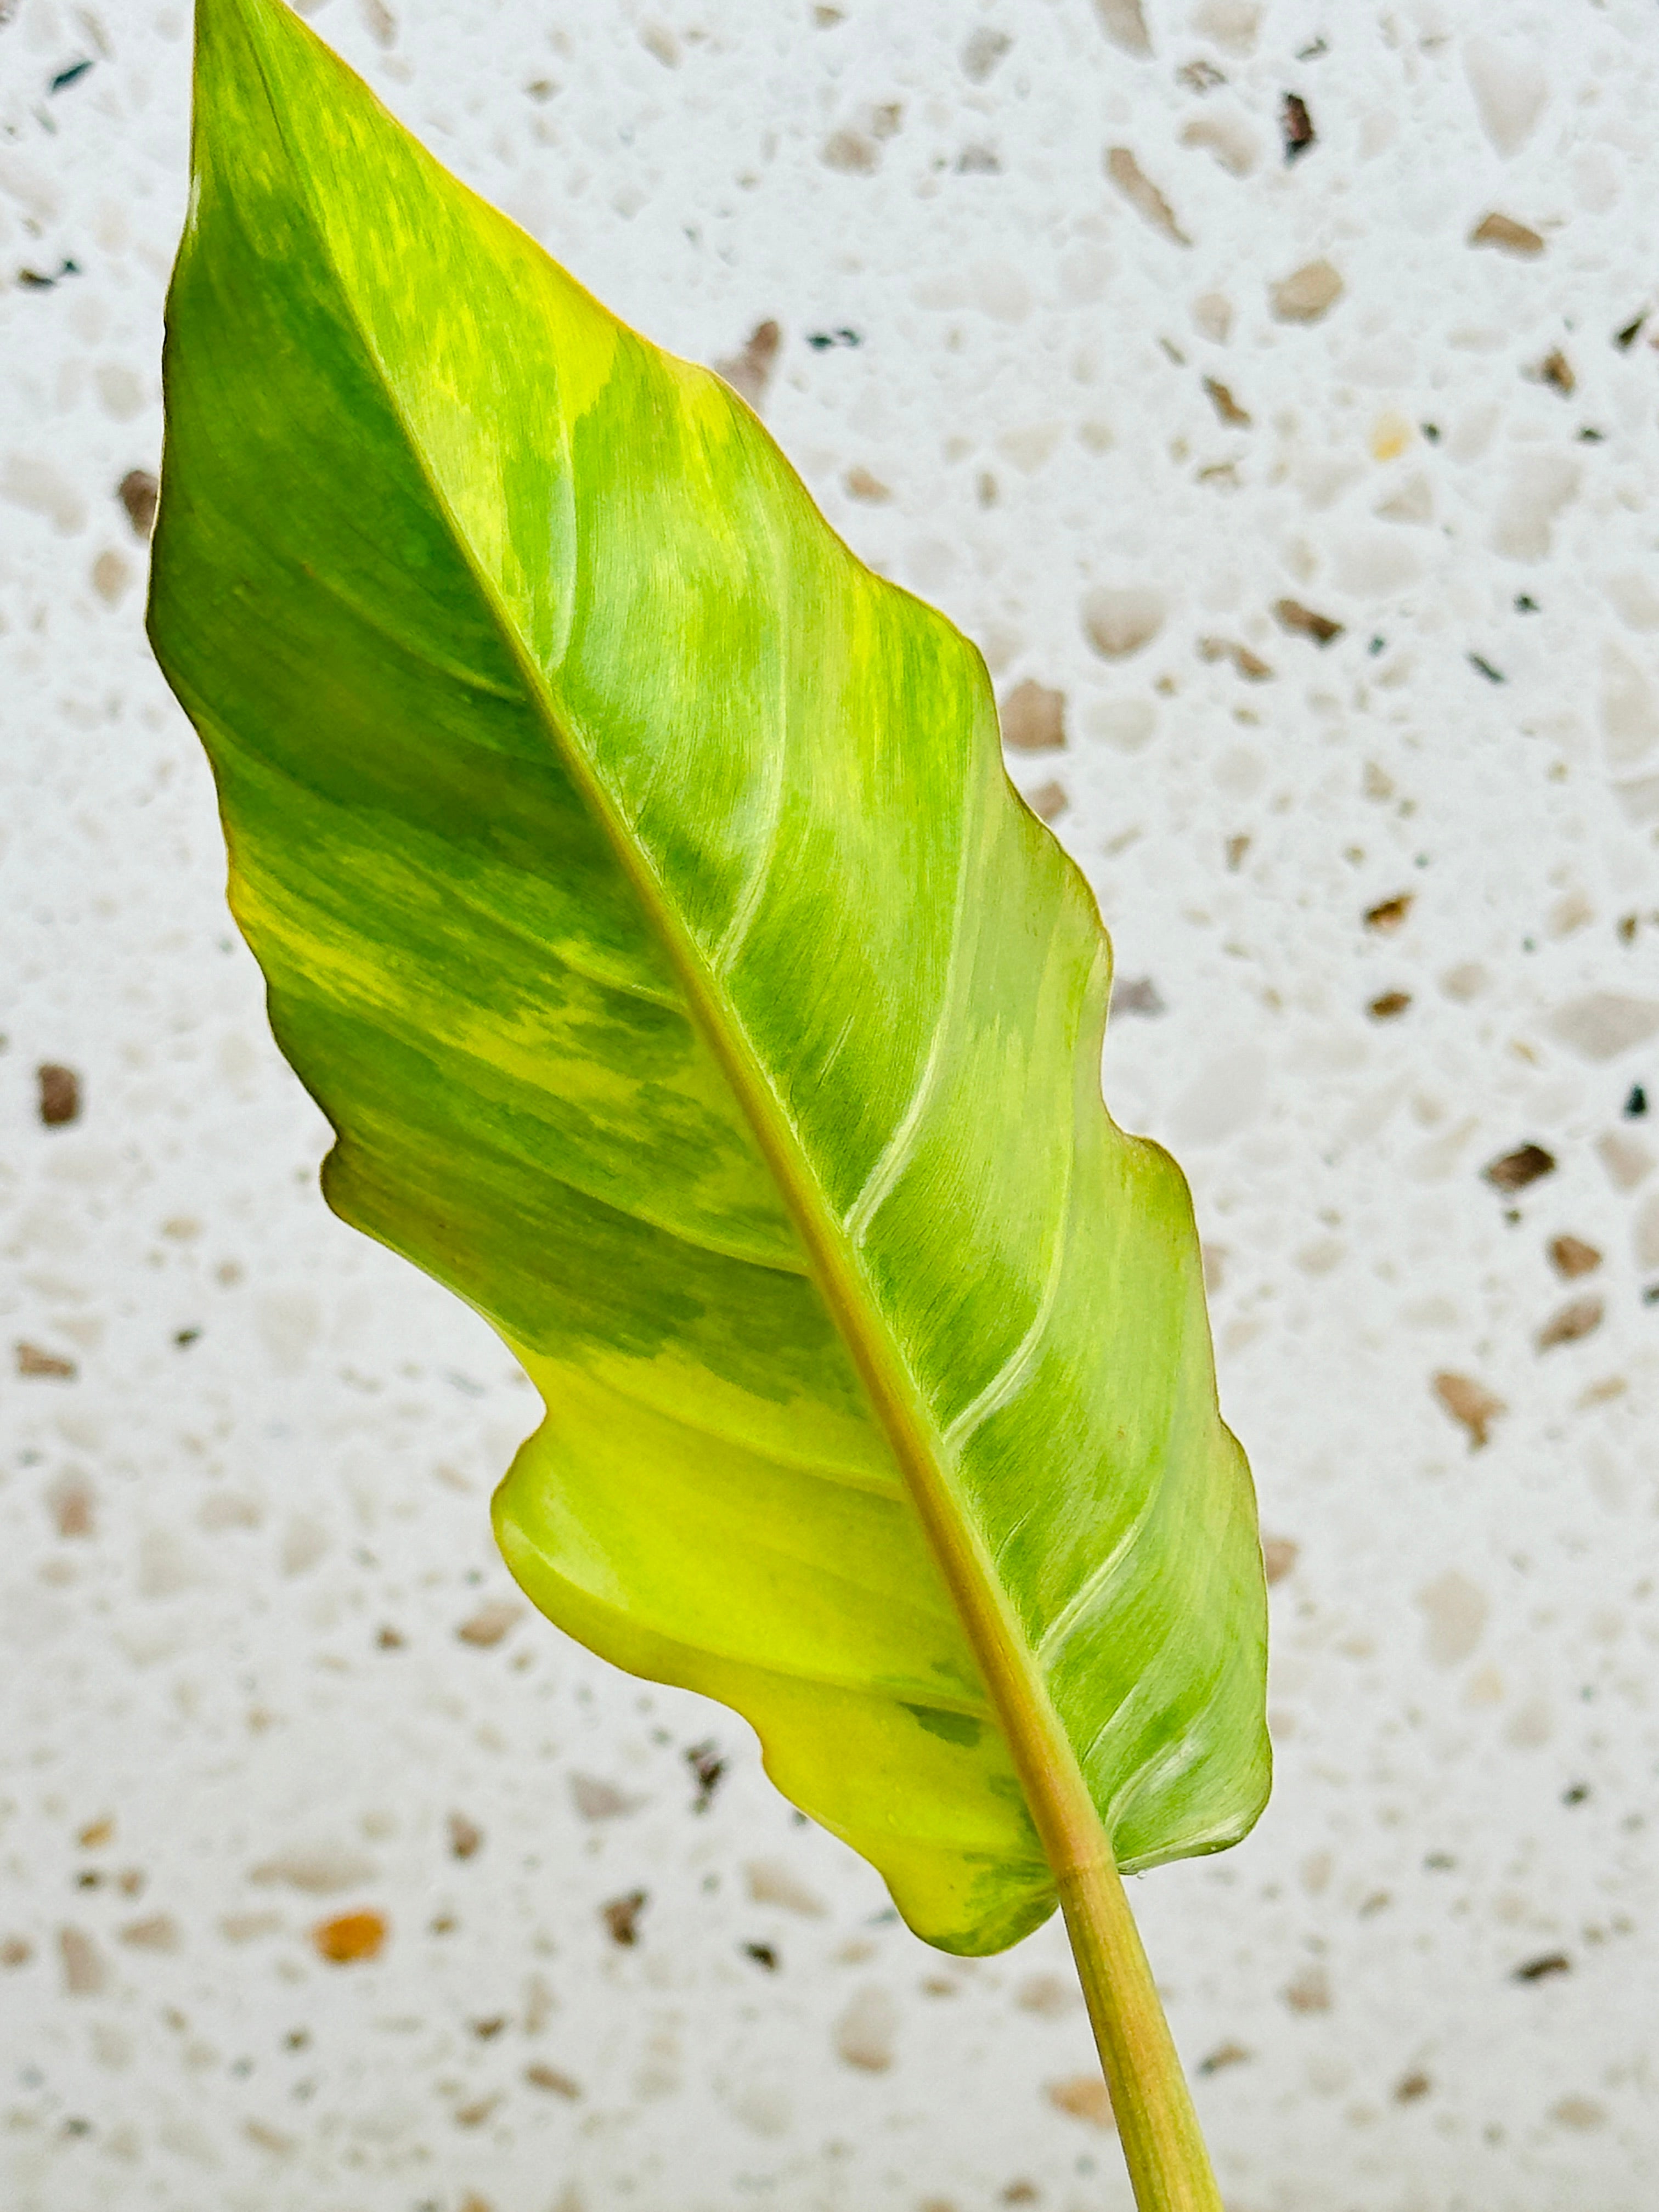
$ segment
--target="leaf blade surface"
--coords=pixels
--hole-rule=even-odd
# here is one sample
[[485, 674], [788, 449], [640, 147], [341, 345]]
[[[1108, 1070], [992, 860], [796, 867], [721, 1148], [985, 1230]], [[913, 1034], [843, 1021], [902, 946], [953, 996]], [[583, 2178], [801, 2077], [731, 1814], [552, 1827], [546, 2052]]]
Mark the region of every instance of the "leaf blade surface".
[[[201, 0], [193, 208], [169, 304], [168, 439], [152, 593], [152, 637], [217, 775], [238, 918], [266, 972], [277, 1039], [337, 1131], [324, 1180], [331, 1205], [477, 1304], [523, 1358], [549, 1408], [497, 1496], [496, 1528], [513, 1570], [552, 1618], [623, 1665], [721, 1697], [754, 1721], [781, 1786], [877, 1863], [918, 1931], [959, 1950], [997, 1948], [1044, 1917], [1054, 1892], [1028, 1802], [1033, 1758], [1076, 1771], [1129, 1868], [1234, 1839], [1266, 1796], [1261, 1582], [1248, 1471], [1218, 1417], [1189, 1203], [1174, 1164], [1105, 1116], [1097, 1081], [1109, 953], [1087, 887], [1006, 785], [983, 664], [942, 617], [867, 572], [830, 532], [757, 421], [715, 378], [652, 349], [422, 153], [320, 43], [271, 0]], [[1010, 1741], [1008, 1675], [1041, 1742]]]

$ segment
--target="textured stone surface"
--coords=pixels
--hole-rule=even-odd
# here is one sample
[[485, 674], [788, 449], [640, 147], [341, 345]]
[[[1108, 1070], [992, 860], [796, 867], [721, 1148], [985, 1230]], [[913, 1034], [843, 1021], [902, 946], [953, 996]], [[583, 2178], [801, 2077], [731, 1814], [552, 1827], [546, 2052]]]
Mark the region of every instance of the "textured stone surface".
[[[1064, 695], [1066, 745], [1010, 757], [1096, 885], [1133, 988], [1106, 1053], [1115, 1113], [1182, 1147], [1203, 1225], [1226, 1409], [1253, 1453], [1275, 1552], [1277, 1796], [1245, 1847], [1134, 1885], [1233, 2212], [1650, 2212], [1659, 2152], [1655, 1727], [1659, 1225], [1633, 1086], [1659, 1100], [1659, 366], [1653, 249], [1659, 25], [1642, 5], [1057, 0], [1051, 6], [800, 0], [322, 0], [313, 19], [435, 149], [655, 338], [742, 378], [839, 530], [980, 640], [1002, 697], [1029, 683]], [[210, 782], [140, 629], [164, 278], [184, 202], [189, 18], [182, 0], [17, 0], [0, 32], [0, 711], [4, 725], [4, 1460], [0, 1487], [0, 2191], [9, 2212], [932, 2212], [1126, 2205], [1059, 1933], [970, 1966], [911, 1942], [868, 1872], [776, 1799], [730, 1716], [609, 1674], [512, 1602], [485, 1506], [535, 1401], [482, 1324], [325, 1213], [313, 1184], [325, 1133], [268, 1041], [256, 975], [229, 927]], [[1599, 1251], [1595, 1330], [1562, 1332], [1561, 1239]], [[1273, 288], [1322, 265], [1340, 279], [1316, 320], [1281, 320]], [[1533, 1144], [1555, 1170], [1506, 1189], [1481, 1170]], [[41, 1118], [45, 1067], [74, 1076], [75, 1117]], [[1285, 95], [1304, 103], [1314, 141], [1282, 158]]]

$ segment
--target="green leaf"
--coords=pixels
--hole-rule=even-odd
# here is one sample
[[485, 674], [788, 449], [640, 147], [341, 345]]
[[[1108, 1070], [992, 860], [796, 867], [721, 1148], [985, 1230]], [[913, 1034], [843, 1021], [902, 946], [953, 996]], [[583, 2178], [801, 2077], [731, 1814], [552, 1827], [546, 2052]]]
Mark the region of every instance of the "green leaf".
[[547, 1412], [497, 1493], [495, 1526], [512, 1571], [554, 1621], [622, 1667], [724, 1699], [755, 1724], [778, 1786], [876, 1864], [916, 1931], [964, 1953], [1005, 1946], [1052, 1910], [1055, 1834], [1095, 1808], [1126, 1870], [1236, 1841], [1265, 1801], [1264, 1591], [1248, 1468], [1219, 1418], [1190, 1202], [1168, 1156], [1111, 1124], [1098, 1093], [1109, 950], [1083, 878], [1010, 790], [981, 659], [942, 616], [867, 571], [834, 536], [753, 414], [714, 375], [663, 354], [612, 318], [521, 233], [445, 173], [278, 0], [199, 0], [193, 195], [167, 313], [166, 449], [149, 620], [157, 655], [212, 757], [227, 834], [234, 912], [265, 973], [277, 1041], [337, 1133], [324, 1183], [335, 1211], [445, 1282], [491, 1320], [538, 1384]]

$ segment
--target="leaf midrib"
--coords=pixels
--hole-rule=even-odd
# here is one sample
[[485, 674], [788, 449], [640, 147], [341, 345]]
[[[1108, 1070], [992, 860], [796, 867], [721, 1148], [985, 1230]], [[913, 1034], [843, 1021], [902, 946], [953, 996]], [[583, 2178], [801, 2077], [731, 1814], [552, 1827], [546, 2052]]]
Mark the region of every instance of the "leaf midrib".
[[[302, 164], [295, 160], [257, 40], [250, 40], [276, 133], [343, 307], [404, 443], [566, 770], [586, 802], [684, 987], [691, 1016], [726, 1077], [805, 1246], [815, 1279], [888, 1440], [980, 1668], [1055, 1877], [1111, 1859], [1110, 1847], [1073, 1746], [1051, 1702], [1041, 1669], [1002, 1590], [988, 1553], [952, 1493], [942, 1440], [857, 1264], [807, 1165], [799, 1131], [761, 1071], [736, 1010], [708, 968], [612, 799], [555, 711], [540, 672], [489, 580], [404, 414], [396, 386], [359, 316]], [[325, 45], [301, 25], [331, 68], [345, 67]], [[560, 416], [567, 480], [574, 483], [568, 428]]]

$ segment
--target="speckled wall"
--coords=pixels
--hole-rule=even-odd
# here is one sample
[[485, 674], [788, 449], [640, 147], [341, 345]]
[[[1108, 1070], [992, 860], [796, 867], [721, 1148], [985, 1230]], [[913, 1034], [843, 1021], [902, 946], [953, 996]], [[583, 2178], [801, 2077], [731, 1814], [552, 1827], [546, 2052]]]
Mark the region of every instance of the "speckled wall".
[[[1274, 1587], [1277, 1796], [1246, 1846], [1133, 1885], [1233, 2212], [1650, 2212], [1659, 2197], [1656, 1387], [1659, 1371], [1659, 16], [1638, 0], [326, 0], [313, 18], [426, 141], [648, 333], [739, 381], [851, 542], [981, 641], [1003, 696], [1012, 771], [1097, 885], [1120, 957], [1105, 1079], [1119, 1118], [1170, 1140], [1192, 1174], [1209, 1257], [1224, 1404], [1256, 1464]], [[0, 1489], [0, 2136], [8, 2212], [1109, 2212], [1127, 2201], [1060, 1934], [975, 1966], [928, 1954], [896, 1923], [872, 1875], [775, 1796], [731, 1715], [611, 1674], [526, 1612], [492, 1550], [485, 1502], [536, 1401], [483, 1325], [327, 1215], [314, 1188], [325, 1132], [268, 1040], [253, 965], [231, 934], [208, 774], [141, 633], [163, 284], [184, 199], [189, 20], [183, 0], [0, 0], [0, 720], [4, 730], [4, 1462]]]

